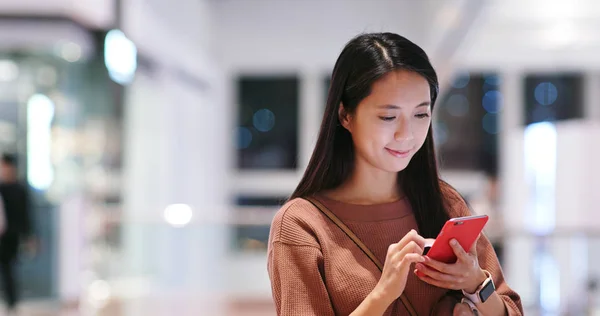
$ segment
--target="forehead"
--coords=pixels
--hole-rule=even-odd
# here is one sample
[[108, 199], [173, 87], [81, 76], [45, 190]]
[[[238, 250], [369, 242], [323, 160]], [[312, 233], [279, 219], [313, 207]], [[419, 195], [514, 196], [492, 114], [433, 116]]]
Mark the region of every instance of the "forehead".
[[374, 83], [371, 90], [371, 94], [363, 100], [372, 105], [382, 105], [391, 104], [403, 107], [408, 107], [413, 108], [426, 101], [430, 101], [430, 89], [429, 84], [424, 77], [415, 72], [404, 70], [398, 70], [387, 74]]

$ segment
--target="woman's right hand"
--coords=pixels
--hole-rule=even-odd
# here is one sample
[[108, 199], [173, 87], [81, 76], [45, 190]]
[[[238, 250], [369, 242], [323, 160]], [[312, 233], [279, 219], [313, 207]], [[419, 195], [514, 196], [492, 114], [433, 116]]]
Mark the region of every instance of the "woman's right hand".
[[390, 245], [388, 249], [385, 262], [380, 280], [374, 290], [380, 298], [390, 302], [390, 304], [402, 294], [405, 288], [408, 276], [412, 263], [423, 262], [424, 260], [422, 255], [426, 239], [419, 235], [415, 230], [411, 230], [397, 243]]

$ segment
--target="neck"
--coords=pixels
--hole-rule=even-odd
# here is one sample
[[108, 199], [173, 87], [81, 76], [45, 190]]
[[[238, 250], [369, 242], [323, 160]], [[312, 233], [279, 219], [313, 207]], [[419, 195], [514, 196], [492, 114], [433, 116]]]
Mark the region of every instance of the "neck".
[[341, 186], [329, 193], [332, 198], [354, 204], [377, 204], [397, 201], [401, 196], [398, 186], [398, 174], [377, 169], [366, 163], [357, 163], [352, 174]]

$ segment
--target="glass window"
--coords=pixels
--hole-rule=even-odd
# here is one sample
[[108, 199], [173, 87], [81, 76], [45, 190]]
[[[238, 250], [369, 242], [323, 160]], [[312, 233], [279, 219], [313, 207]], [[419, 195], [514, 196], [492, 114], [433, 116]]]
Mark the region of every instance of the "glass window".
[[525, 125], [546, 121], [558, 121], [579, 118], [583, 118], [583, 80], [581, 75], [577, 74], [550, 74], [548, 75], [530, 75], [525, 78]]
[[270, 229], [270, 225], [274, 215], [286, 201], [287, 197], [257, 197], [239, 196], [236, 200], [237, 207], [236, 222], [232, 230], [234, 243], [233, 248], [237, 251], [247, 252], [258, 251], [266, 251], [267, 247]]
[[484, 171], [494, 174], [497, 167], [497, 135], [500, 131], [499, 114], [502, 109], [502, 95], [499, 87], [501, 82], [498, 76], [494, 74], [475, 74], [463, 73], [456, 77], [447, 93], [441, 96], [436, 105], [436, 110], [434, 126], [434, 137], [439, 150], [443, 168], [447, 169]]
[[299, 96], [299, 81], [296, 76], [278, 77], [267, 77], [243, 76], [238, 79], [237, 85], [238, 89], [238, 117], [237, 138], [238, 158], [237, 165], [239, 169], [295, 169], [298, 161], [298, 118]]

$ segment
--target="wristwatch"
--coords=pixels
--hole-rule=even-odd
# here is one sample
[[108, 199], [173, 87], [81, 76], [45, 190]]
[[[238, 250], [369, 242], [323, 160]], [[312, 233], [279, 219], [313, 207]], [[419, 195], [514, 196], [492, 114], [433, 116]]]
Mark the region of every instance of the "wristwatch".
[[463, 295], [471, 301], [476, 304], [485, 303], [490, 296], [494, 293], [496, 289], [493, 281], [492, 276], [487, 270], [483, 270], [486, 275], [487, 275], [487, 279], [482, 283], [474, 293], [467, 293], [466, 291], [462, 290]]
[[479, 316], [479, 312], [475, 304], [465, 297], [463, 297], [461, 301], [461, 303], [467, 304], [471, 310], [474, 316]]

